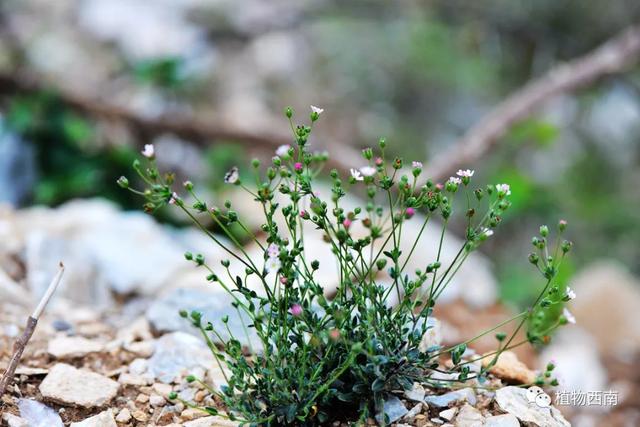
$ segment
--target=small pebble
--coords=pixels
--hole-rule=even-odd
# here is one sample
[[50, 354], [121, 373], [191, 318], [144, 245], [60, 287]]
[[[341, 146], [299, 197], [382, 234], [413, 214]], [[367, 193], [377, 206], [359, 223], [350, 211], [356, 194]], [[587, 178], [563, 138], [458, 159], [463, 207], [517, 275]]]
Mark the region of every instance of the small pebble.
[[131, 418], [131, 413], [128, 408], [123, 408], [118, 414], [116, 417], [116, 421], [119, 423], [126, 423], [130, 421], [132, 417]]

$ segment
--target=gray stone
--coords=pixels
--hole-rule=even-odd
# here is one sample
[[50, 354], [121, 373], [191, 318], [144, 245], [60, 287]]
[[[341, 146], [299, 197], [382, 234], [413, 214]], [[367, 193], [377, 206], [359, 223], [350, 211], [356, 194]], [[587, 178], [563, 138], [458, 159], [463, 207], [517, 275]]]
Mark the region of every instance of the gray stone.
[[148, 369], [148, 373], [155, 378], [164, 383], [169, 383], [177, 381], [182, 377], [192, 373], [191, 371], [195, 369], [207, 369], [214, 365], [215, 361], [211, 352], [202, 339], [182, 332], [174, 332], [163, 336], [156, 341], [154, 354], [149, 360]]
[[453, 403], [457, 402], [466, 401], [472, 405], [476, 405], [476, 397], [473, 389], [469, 388], [462, 389], [450, 392], [440, 395], [434, 395], [426, 396], [424, 400], [430, 405], [441, 408], [449, 406]]
[[118, 427], [114, 419], [113, 413], [111, 408], [96, 415], [79, 422], [71, 423], [69, 427]]
[[32, 143], [21, 138], [8, 127], [5, 124], [2, 115], [0, 115], [0, 203], [8, 202], [9, 204], [16, 205], [20, 204], [31, 192], [35, 183], [36, 177], [36, 151]]
[[6, 413], [2, 414], [2, 419], [7, 423], [7, 427], [29, 427], [29, 423], [24, 419], [15, 415], [9, 413]]
[[[201, 337], [200, 331], [192, 326], [190, 322], [179, 315], [180, 309], [190, 312], [194, 310], [202, 313], [204, 322], [211, 322], [219, 330], [225, 330], [220, 320], [225, 315], [229, 316], [228, 326], [237, 339], [244, 344], [249, 344], [237, 310], [231, 306], [232, 298], [226, 293], [183, 288], [177, 288], [162, 298], [153, 303], [146, 312], [146, 317], [153, 328], [159, 332], [171, 332], [180, 331]], [[249, 332], [252, 344], [257, 347], [257, 339], [254, 333]], [[251, 323], [247, 317], [243, 317], [246, 326]]]
[[384, 418], [388, 418], [389, 423], [392, 423], [398, 420], [404, 416], [409, 412], [405, 406], [399, 398], [395, 396], [391, 396], [384, 401], [383, 412], [385, 414], [377, 414], [375, 418], [380, 425], [384, 425]]
[[404, 397], [410, 400], [419, 402], [423, 401], [425, 396], [426, 392], [424, 388], [421, 384], [415, 382], [410, 390], [405, 390], [404, 393]]
[[51, 408], [37, 401], [29, 399], [19, 399], [18, 404], [21, 418], [24, 419], [29, 427], [63, 427], [63, 423], [57, 412]]
[[422, 403], [418, 403], [410, 409], [407, 413], [403, 418], [403, 420], [408, 421], [410, 421], [414, 419], [417, 415], [421, 413], [423, 408], [423, 404]]
[[61, 336], [50, 340], [48, 346], [48, 353], [58, 359], [82, 357], [91, 353], [101, 352], [105, 349], [105, 345], [101, 342], [89, 340], [80, 336], [71, 337]]
[[505, 414], [501, 415], [498, 415], [485, 418], [485, 427], [520, 427], [520, 423], [515, 415], [509, 414]]
[[501, 410], [515, 416], [522, 422], [534, 423], [535, 425], [549, 427], [571, 427], [558, 410], [552, 406], [548, 407], [541, 407], [532, 402], [527, 399], [526, 390], [518, 387], [508, 386], [497, 390], [495, 398], [497, 403]]
[[115, 381], [96, 373], [84, 370], [77, 369], [72, 366], [62, 363], [58, 363], [53, 367], [40, 385], [39, 389], [44, 398], [65, 405], [78, 406], [88, 408], [92, 408], [104, 406], [112, 400], [116, 395], [120, 385]]
[[183, 423], [184, 427], [235, 427], [239, 425], [239, 423], [231, 421], [225, 418], [218, 416], [210, 416], [206, 417], [200, 418], [190, 421]]
[[448, 421], [451, 421], [455, 416], [458, 410], [457, 406], [449, 409], [442, 411], [439, 413], [439, 417]]
[[129, 409], [127, 408], [123, 408], [118, 414], [116, 417], [116, 421], [119, 423], [126, 423], [130, 421], [132, 417]]
[[433, 317], [429, 317], [427, 320], [427, 324], [428, 328], [423, 336], [419, 345], [419, 350], [422, 352], [426, 352], [427, 350], [439, 347], [441, 344], [443, 339], [442, 326], [440, 321]]
[[484, 418], [479, 410], [467, 404], [465, 404], [459, 411], [455, 419], [455, 427], [482, 427], [484, 424]]

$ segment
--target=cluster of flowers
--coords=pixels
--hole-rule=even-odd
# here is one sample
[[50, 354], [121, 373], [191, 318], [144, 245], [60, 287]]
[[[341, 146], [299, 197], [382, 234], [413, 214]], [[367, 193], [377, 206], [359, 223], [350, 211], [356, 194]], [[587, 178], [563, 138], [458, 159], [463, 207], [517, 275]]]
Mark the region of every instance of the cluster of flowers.
[[[329, 155], [308, 151], [311, 126], [293, 124], [293, 109], [284, 110], [292, 128], [295, 144], [279, 146], [263, 174], [258, 160], [253, 160], [256, 188], [245, 187], [238, 167], [227, 171], [224, 182], [249, 192], [265, 214], [260, 237], [253, 232], [226, 201], [223, 209], [208, 205], [196, 195], [191, 181], [182, 183], [187, 193], [183, 199], [172, 189], [173, 174], [162, 174], [156, 167], [154, 146], [146, 145], [142, 153], [150, 165], [144, 168], [136, 161], [134, 167], [147, 187], [141, 191], [132, 188], [124, 176], [117, 183], [147, 199], [143, 209], [151, 213], [168, 204], [179, 208], [244, 270], [244, 275], [230, 269], [230, 260], [221, 260], [221, 267], [214, 267], [200, 254], [186, 254], [186, 259], [207, 270], [207, 280], [222, 287], [230, 295], [250, 343], [250, 329], [261, 345], [248, 353], [228, 326], [228, 316], [216, 321], [205, 321], [199, 312], [180, 313], [201, 331], [217, 361], [231, 373], [223, 390], [208, 389], [225, 407], [229, 418], [255, 424], [273, 425], [314, 424], [330, 421], [334, 414], [349, 413], [362, 421], [376, 413], [383, 418], [384, 399], [395, 390], [410, 388], [416, 379], [440, 388], [471, 380], [482, 382], [501, 353], [523, 343], [512, 343], [518, 331], [528, 322], [527, 343], [545, 343], [550, 333], [560, 325], [575, 321], [562, 304], [575, 296], [572, 290], [554, 282], [561, 260], [570, 249], [570, 242], [559, 243], [553, 256], [549, 256], [546, 226], [533, 242], [539, 253], [530, 254], [529, 261], [538, 267], [547, 282], [533, 306], [503, 323], [521, 320], [513, 334], [497, 333], [498, 346], [489, 365], [471, 373], [468, 360], [464, 359], [466, 345], [497, 328], [485, 332], [457, 346], [422, 348], [423, 338], [432, 326], [428, 320], [438, 299], [467, 257], [495, 232], [510, 204], [511, 189], [507, 183], [471, 189], [474, 170], [460, 170], [441, 185], [427, 180], [424, 185], [417, 184], [424, 165], [416, 160], [405, 174], [401, 158], [388, 159], [385, 139], [380, 140], [376, 152], [370, 147], [361, 152], [368, 164], [352, 169], [345, 180], [336, 169], [329, 173], [331, 187], [326, 200], [319, 193], [315, 183]], [[457, 193], [463, 193], [466, 228], [465, 240], [454, 259], [444, 266], [441, 256], [445, 234], [456, 203]], [[425, 265], [410, 272], [407, 267], [426, 226], [439, 218], [442, 229], [435, 260], [419, 260]], [[304, 235], [310, 230], [321, 233], [335, 258], [318, 260], [306, 249]], [[318, 274], [322, 265], [336, 263], [338, 287], [330, 299]], [[229, 227], [237, 226], [262, 249], [263, 259], [258, 261], [247, 253]], [[360, 186], [367, 196], [363, 206], [346, 208], [347, 185]], [[421, 221], [420, 232], [410, 236], [413, 244], [401, 246], [405, 220]], [[219, 239], [199, 217], [203, 215], [232, 242]], [[324, 109], [311, 106], [310, 123], [317, 122]], [[443, 372], [451, 374], [452, 381], [444, 384], [438, 380]], [[451, 363], [444, 367], [439, 363], [442, 355], [450, 355]], [[394, 307], [387, 304], [393, 291], [398, 296]], [[199, 408], [210, 414], [219, 414], [217, 408]], [[556, 382], [550, 375], [540, 385]], [[566, 228], [566, 222], [559, 223], [560, 233]], [[225, 328], [227, 337], [218, 329]]]

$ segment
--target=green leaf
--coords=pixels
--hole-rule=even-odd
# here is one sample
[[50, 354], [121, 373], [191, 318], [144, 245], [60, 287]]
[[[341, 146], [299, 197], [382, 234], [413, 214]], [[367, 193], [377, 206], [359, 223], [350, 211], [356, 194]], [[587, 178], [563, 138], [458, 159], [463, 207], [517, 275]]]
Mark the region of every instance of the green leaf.
[[382, 378], [377, 378], [372, 384], [371, 388], [373, 392], [378, 392], [383, 390], [385, 386], [385, 380]]

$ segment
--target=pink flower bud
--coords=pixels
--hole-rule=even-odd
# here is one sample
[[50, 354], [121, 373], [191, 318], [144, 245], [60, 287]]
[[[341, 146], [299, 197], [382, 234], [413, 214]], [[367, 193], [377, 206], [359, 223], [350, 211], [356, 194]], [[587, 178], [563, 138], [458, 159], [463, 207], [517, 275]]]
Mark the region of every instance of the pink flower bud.
[[303, 309], [301, 305], [299, 304], [293, 304], [290, 309], [290, 313], [295, 317], [299, 317], [303, 312]]
[[345, 228], [349, 228], [351, 226], [352, 222], [349, 218], [347, 218], [342, 222], [344, 223], [342, 223]]
[[296, 172], [298, 172], [302, 171], [303, 167], [303, 164], [301, 162], [297, 162], [294, 164], [294, 168]]
[[280, 280], [279, 278], [281, 284], [286, 285], [288, 283], [288, 279], [286, 277], [282, 276], [281, 275]]
[[405, 215], [407, 219], [411, 218], [415, 213], [415, 209], [411, 207], [408, 207], [406, 210]]

